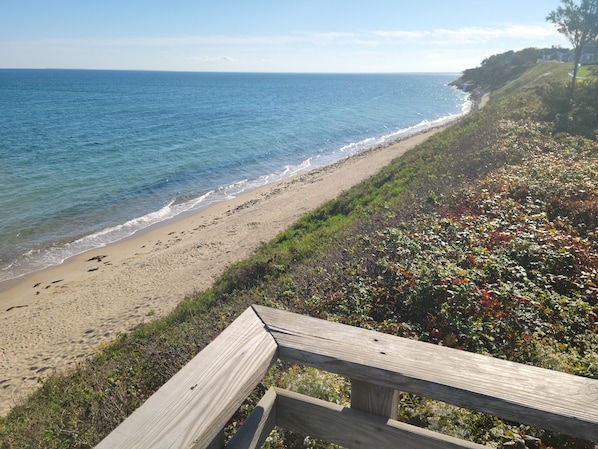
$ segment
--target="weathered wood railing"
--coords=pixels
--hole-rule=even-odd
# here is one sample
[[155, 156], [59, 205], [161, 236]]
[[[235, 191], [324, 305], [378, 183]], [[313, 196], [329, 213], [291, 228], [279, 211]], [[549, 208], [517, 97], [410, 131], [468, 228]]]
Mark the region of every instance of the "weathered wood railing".
[[352, 378], [352, 406], [344, 407], [276, 388], [269, 390], [226, 447], [231, 448], [260, 448], [275, 425], [349, 448], [445, 448], [481, 446], [395, 421], [397, 406], [397, 389], [494, 415], [502, 418], [568, 434], [592, 441], [598, 441], [598, 381], [397, 337], [255, 305], [248, 309], [219, 336], [98, 445], [98, 449], [137, 448], [222, 448], [222, 429], [277, 359], [315, 367]]

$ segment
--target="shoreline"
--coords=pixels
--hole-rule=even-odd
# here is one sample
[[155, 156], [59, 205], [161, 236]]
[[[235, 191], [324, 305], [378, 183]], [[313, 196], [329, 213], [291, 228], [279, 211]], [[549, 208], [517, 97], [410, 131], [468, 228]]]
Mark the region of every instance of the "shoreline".
[[3, 282], [0, 287], [0, 415], [4, 415], [23, 398], [39, 386], [38, 379], [54, 372], [63, 372], [94, 353], [94, 349], [141, 323], [165, 316], [182, 300], [195, 292], [207, 289], [230, 264], [247, 257], [263, 242], [269, 241], [306, 213], [374, 174], [410, 149], [452, 124], [426, 130], [403, 139], [366, 150], [326, 166], [302, 173], [246, 192], [233, 199], [214, 204], [205, 209], [160, 223], [115, 243], [77, 255], [59, 265]]
[[473, 111], [477, 102], [476, 97], [471, 96], [462, 105], [462, 113], [458, 115], [446, 115], [431, 121], [424, 120], [412, 126], [400, 129], [385, 135], [369, 138], [343, 146], [332, 153], [309, 157], [296, 165], [288, 165], [257, 177], [237, 180], [227, 184], [222, 184], [195, 197], [172, 197], [156, 209], [143, 212], [138, 215], [123, 217], [120, 223], [107, 224], [103, 227], [81, 230], [77, 235], [58, 237], [53, 241], [42, 243], [29, 249], [25, 248], [5, 265], [0, 270], [0, 292], [19, 282], [25, 276], [57, 266], [80, 254], [113, 244], [141, 233], [152, 227], [196, 213], [219, 202], [227, 200], [268, 184], [290, 178], [312, 170], [317, 170], [359, 153], [370, 151], [375, 148], [403, 140], [425, 131], [450, 124]]

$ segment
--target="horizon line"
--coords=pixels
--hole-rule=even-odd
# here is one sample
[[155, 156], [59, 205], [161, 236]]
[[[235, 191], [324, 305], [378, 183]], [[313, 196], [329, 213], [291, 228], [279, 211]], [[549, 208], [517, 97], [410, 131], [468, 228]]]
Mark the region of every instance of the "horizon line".
[[152, 72], [175, 73], [195, 73], [250, 74], [320, 74], [349, 75], [353, 74], [358, 75], [381, 75], [404, 74], [445, 74], [450, 75], [463, 73], [463, 71], [434, 71], [424, 70], [402, 71], [386, 71], [382, 72], [352, 71], [341, 72], [329, 71], [307, 71], [303, 72], [297, 71], [247, 71], [205, 70], [185, 70], [163, 69], [152, 69], [100, 68], [44, 67], [0, 67], [0, 70], [20, 70], [43, 71], [101, 71], [124, 72]]

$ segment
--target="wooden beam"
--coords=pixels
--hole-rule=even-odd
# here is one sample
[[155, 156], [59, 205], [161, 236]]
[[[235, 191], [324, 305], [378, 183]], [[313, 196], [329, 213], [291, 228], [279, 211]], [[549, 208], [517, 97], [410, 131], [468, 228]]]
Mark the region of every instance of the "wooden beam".
[[242, 403], [260, 381], [277, 357], [277, 346], [271, 335], [265, 330], [264, 325], [253, 309], [249, 308], [211, 343], [206, 347], [98, 445], [97, 449], [112, 449], [193, 448], [202, 449], [208, 447]]
[[398, 415], [399, 392], [391, 388], [380, 386], [354, 379], [351, 379], [351, 408], [357, 410], [395, 420], [397, 419]]
[[216, 436], [212, 441], [206, 448], [207, 449], [223, 449], [225, 445], [225, 438], [224, 429], [222, 429]]
[[488, 413], [508, 420], [524, 423], [598, 442], [598, 380], [580, 377], [448, 348], [334, 323], [260, 306], [253, 306], [279, 345], [279, 357], [283, 360], [318, 368], [389, 388], [417, 394], [467, 408]]
[[479, 449], [486, 448], [480, 445], [440, 434], [385, 418], [338, 405], [285, 390], [276, 389], [277, 426], [332, 443], [351, 449], [375, 448], [380, 449], [418, 449], [423, 447], [433, 449], [464, 448]]
[[271, 388], [265, 394], [227, 445], [225, 449], [260, 449], [276, 425], [276, 393], [275, 389]]

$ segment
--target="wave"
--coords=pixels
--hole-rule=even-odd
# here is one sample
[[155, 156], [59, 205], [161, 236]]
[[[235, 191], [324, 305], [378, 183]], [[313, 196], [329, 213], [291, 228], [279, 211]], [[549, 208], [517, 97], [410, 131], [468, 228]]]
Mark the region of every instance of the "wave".
[[109, 227], [69, 242], [56, 242], [48, 247], [31, 250], [0, 270], [0, 282], [20, 277], [45, 268], [61, 264], [70, 258], [91, 250], [101, 248], [131, 236], [150, 227], [178, 217], [184, 214], [198, 212], [220, 202], [232, 199], [241, 194], [255, 189], [316, 168], [320, 168], [369, 149], [395, 141], [404, 139], [416, 134], [450, 123], [469, 113], [474, 105], [470, 98], [463, 102], [460, 113], [440, 117], [434, 120], [424, 120], [412, 126], [396, 130], [380, 136], [366, 138], [357, 142], [345, 144], [331, 153], [311, 157], [295, 165], [288, 165], [277, 171], [251, 179], [244, 179], [215, 189], [193, 198], [174, 198], [157, 210], [130, 220], [118, 225]]

